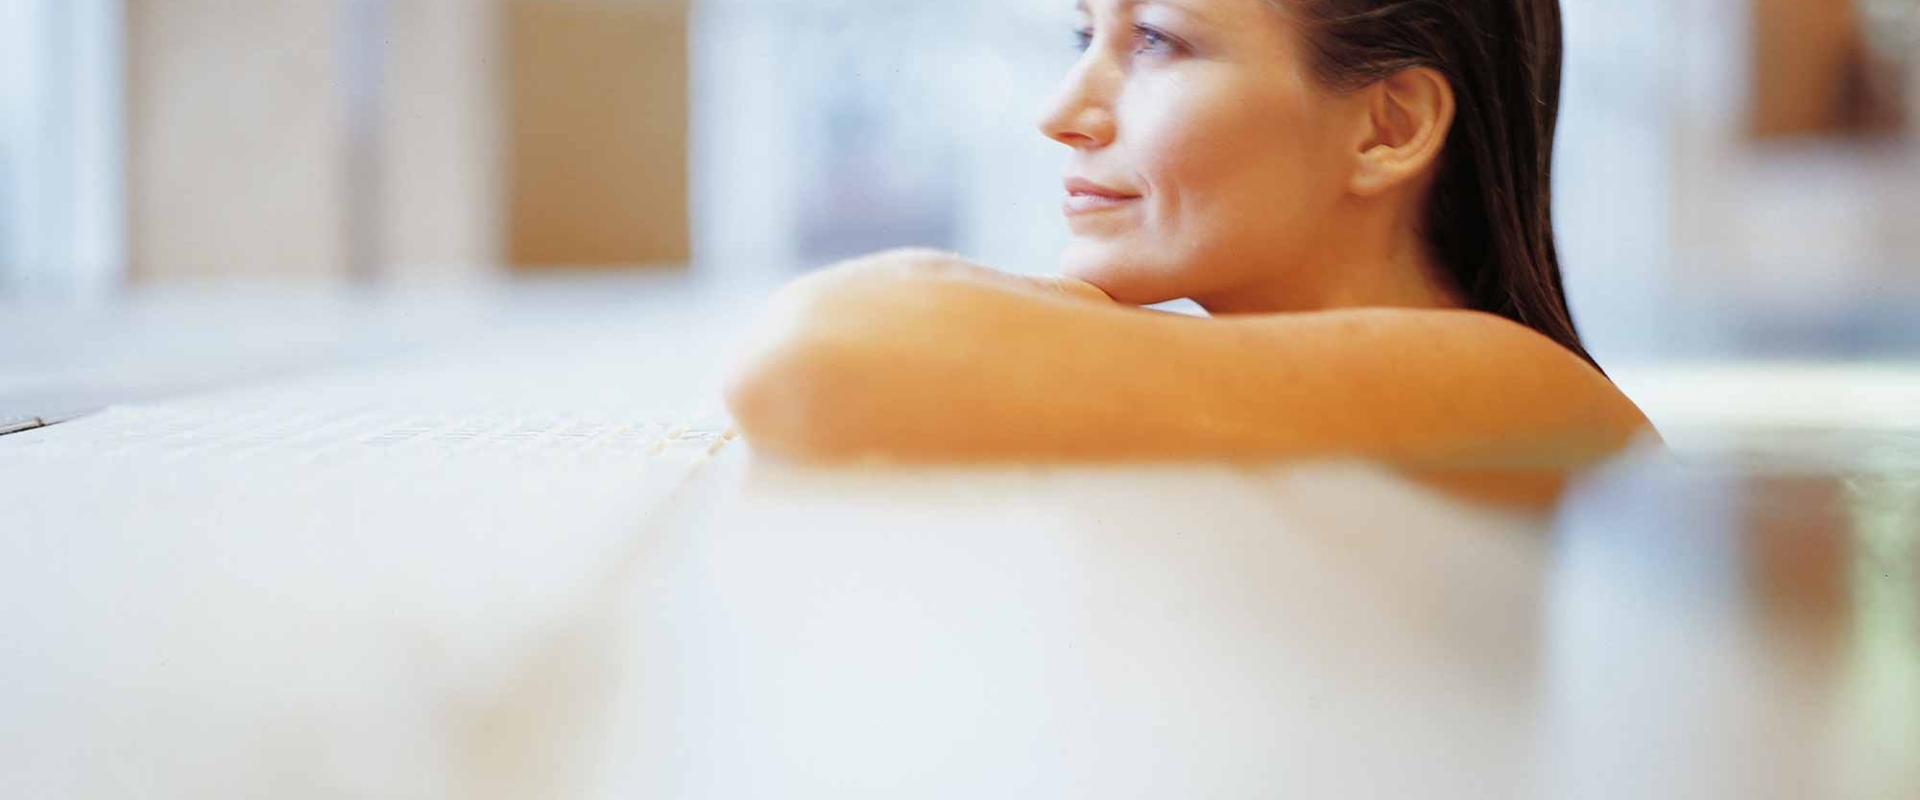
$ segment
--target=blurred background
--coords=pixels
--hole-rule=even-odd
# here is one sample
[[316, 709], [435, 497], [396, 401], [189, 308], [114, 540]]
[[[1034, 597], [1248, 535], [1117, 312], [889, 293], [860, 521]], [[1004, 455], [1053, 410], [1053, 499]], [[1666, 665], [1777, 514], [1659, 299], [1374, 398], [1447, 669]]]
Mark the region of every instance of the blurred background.
[[[35, 304], [96, 304], [135, 290], [210, 282], [300, 286], [442, 284], [588, 272], [675, 271], [769, 282], [853, 253], [906, 244], [946, 247], [1007, 270], [1045, 271], [1065, 236], [1054, 199], [1063, 151], [1031, 124], [1073, 57], [1070, 0], [910, 3], [868, 0], [0, 0], [0, 295]], [[1602, 359], [1713, 356], [1868, 357], [1917, 352], [1920, 310], [1920, 0], [1564, 0], [1569, 49], [1555, 210], [1576, 314]]]

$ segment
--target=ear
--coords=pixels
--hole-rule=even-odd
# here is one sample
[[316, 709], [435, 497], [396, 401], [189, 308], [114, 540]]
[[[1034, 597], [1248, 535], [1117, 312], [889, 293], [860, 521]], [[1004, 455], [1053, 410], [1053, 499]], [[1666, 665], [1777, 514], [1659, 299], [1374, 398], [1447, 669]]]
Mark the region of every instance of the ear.
[[1431, 68], [1406, 69], [1361, 90], [1366, 113], [1364, 132], [1359, 144], [1357, 166], [1351, 180], [1352, 191], [1363, 196], [1373, 196], [1417, 182], [1435, 166], [1446, 144], [1456, 113], [1455, 96], [1449, 80]]

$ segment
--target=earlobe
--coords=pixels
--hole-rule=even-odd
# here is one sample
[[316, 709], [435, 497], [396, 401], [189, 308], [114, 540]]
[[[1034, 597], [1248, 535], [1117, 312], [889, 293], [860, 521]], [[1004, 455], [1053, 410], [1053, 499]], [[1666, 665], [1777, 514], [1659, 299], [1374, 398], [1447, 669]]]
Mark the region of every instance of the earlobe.
[[1397, 167], [1392, 146], [1376, 143], [1360, 154], [1357, 169], [1352, 178], [1352, 191], [1362, 196], [1374, 196], [1399, 183], [1401, 172]]

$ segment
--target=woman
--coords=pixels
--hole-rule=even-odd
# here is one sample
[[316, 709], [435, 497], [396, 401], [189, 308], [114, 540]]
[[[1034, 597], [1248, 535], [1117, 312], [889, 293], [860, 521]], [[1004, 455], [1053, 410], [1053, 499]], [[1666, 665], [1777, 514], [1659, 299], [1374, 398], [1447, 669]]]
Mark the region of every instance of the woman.
[[[1533, 470], [1581, 466], [1620, 450], [1650, 427], [1641, 412], [1601, 373], [1581, 344], [1564, 299], [1550, 219], [1549, 179], [1560, 75], [1560, 21], [1556, 0], [1081, 0], [1078, 40], [1084, 51], [1040, 129], [1071, 149], [1062, 208], [1073, 235], [1058, 278], [1013, 277], [934, 251], [882, 253], [804, 278], [782, 291], [729, 384], [728, 405], [755, 448], [794, 459], [835, 461], [875, 456], [914, 461], [1361, 457], [1412, 466]], [[1211, 318], [1154, 313], [1138, 307], [1180, 298], [1196, 300]]]

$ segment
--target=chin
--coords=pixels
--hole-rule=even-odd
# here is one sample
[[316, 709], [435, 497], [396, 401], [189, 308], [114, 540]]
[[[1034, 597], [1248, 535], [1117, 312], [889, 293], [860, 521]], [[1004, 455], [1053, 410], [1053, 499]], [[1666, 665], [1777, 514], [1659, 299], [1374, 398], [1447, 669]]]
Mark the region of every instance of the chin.
[[1116, 252], [1116, 247], [1096, 243], [1074, 242], [1063, 251], [1060, 258], [1060, 270], [1064, 274], [1096, 286], [1120, 303], [1127, 305], [1150, 305], [1182, 299], [1188, 295], [1178, 289], [1177, 270], [1157, 266], [1136, 258], [1127, 258]]

